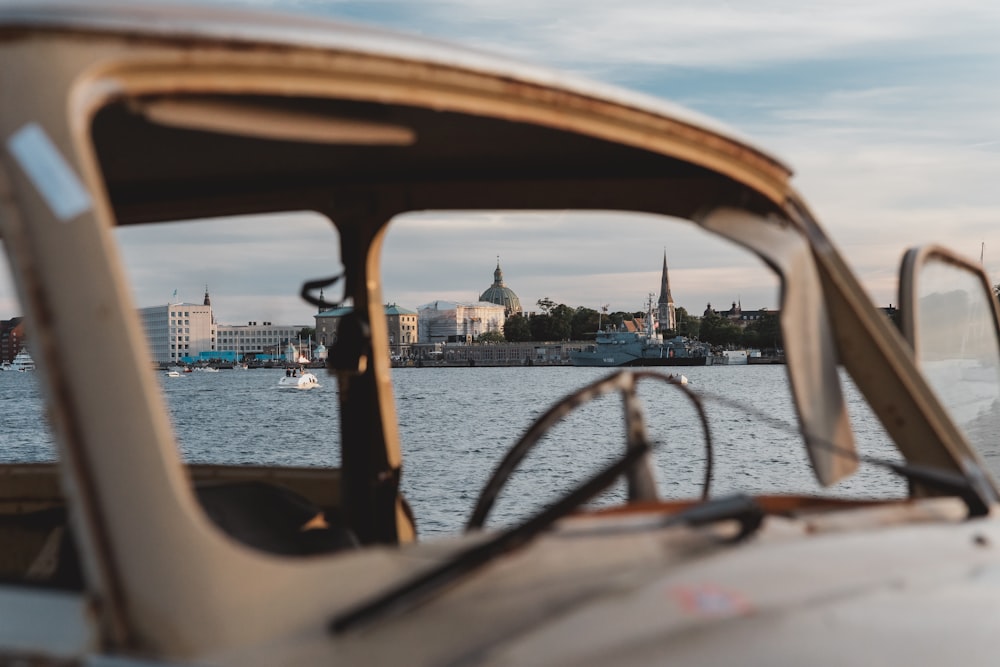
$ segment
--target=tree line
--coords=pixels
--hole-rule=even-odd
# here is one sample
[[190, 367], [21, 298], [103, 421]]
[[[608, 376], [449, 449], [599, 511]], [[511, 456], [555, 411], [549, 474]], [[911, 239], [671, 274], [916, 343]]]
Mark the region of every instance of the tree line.
[[[587, 307], [573, 307], [544, 298], [537, 302], [540, 312], [531, 315], [517, 314], [507, 317], [503, 332], [493, 331], [478, 336], [478, 342], [549, 342], [573, 340], [581, 341], [594, 340], [598, 329], [623, 328], [625, 320], [634, 321], [645, 317], [644, 311], [602, 313]], [[665, 339], [679, 335], [714, 345], [766, 349], [779, 349], [783, 347], [777, 313], [764, 313], [763, 317], [749, 323], [744, 327], [726, 317], [713, 312], [703, 317], [692, 315], [682, 306], [676, 309], [676, 330], [660, 330]]]

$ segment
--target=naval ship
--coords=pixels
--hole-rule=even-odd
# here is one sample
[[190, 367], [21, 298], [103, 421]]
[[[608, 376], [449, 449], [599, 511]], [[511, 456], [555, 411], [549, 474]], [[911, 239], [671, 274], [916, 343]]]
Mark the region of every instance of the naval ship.
[[654, 331], [650, 304], [643, 328], [637, 331], [614, 328], [607, 330], [599, 329], [596, 334], [595, 343], [584, 348], [570, 353], [570, 362], [574, 366], [611, 367], [634, 366], [699, 366], [712, 365], [713, 361], [710, 345], [682, 336], [678, 336], [665, 340]]

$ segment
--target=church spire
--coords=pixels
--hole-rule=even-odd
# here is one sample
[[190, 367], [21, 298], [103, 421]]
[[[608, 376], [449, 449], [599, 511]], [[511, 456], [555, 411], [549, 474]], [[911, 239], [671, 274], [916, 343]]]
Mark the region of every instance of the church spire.
[[[211, 308], [211, 302], [209, 294], [208, 285], [206, 284], [205, 288], [205, 292], [203, 301], [203, 305]], [[215, 332], [214, 328], [215, 322], [215, 317], [214, 313], [210, 309], [211, 317], [211, 322], [213, 326], [212, 335], [214, 340]]]
[[676, 319], [675, 306], [670, 289], [666, 253], [664, 248], [663, 263], [661, 281], [661, 289], [658, 304], [658, 318], [661, 331], [665, 330], [676, 331]]
[[673, 302], [672, 296], [670, 291], [667, 260], [665, 250], [664, 252], [661, 280], [661, 290], [659, 300], [660, 304]]

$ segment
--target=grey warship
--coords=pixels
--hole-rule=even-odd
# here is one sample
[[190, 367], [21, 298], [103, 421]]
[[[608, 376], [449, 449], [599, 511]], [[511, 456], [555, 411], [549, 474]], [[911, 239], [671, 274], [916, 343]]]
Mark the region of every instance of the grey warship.
[[623, 367], [621, 366], [700, 366], [711, 365], [713, 359], [708, 345], [679, 336], [665, 341], [644, 331], [598, 331], [595, 343], [581, 350], [569, 353], [572, 366]]
[[710, 345], [681, 336], [677, 336], [665, 340], [653, 330], [652, 299], [647, 304], [647, 314], [642, 330], [624, 330], [614, 327], [609, 330], [599, 329], [596, 333], [595, 343], [584, 348], [570, 353], [570, 361], [573, 366], [608, 367], [639, 366], [701, 366], [712, 365], [713, 361]]

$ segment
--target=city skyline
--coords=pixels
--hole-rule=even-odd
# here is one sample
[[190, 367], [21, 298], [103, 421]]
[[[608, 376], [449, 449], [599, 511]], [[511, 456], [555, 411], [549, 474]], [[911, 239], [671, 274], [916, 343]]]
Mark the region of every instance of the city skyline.
[[[944, 240], [959, 253], [976, 259], [984, 247], [984, 267], [992, 278], [1000, 264], [1000, 195], [991, 181], [1000, 168], [999, 91], [982, 84], [1000, 75], [1000, 46], [994, 37], [1000, 9], [982, 3], [941, 1], [811, 6], [785, 1], [656, 3], [643, 0], [534, 3], [492, 0], [461, 3], [433, 0], [422, 3], [288, 0], [221, 3], [304, 12], [371, 23], [559, 69], [667, 99], [716, 118], [785, 160], [797, 173], [794, 181], [879, 307], [895, 303], [898, 263], [906, 246]], [[501, 256], [508, 283], [529, 309], [540, 298], [597, 309], [606, 302], [625, 310], [641, 310], [648, 293], [658, 287], [660, 252], [666, 246], [675, 300], [691, 312], [738, 298], [756, 308], [780, 308], [776, 283], [756, 259], [727, 248], [688, 225], [655, 226], [642, 216], [548, 213], [429, 213], [408, 214], [388, 233], [383, 253], [384, 298], [411, 307], [437, 299], [471, 301], [488, 286], [495, 256]], [[174, 291], [194, 302], [207, 282], [220, 300], [219, 315], [227, 321], [297, 321], [313, 312], [297, 295], [302, 281], [337, 273], [340, 261], [328, 221], [292, 224], [293, 233], [275, 228], [273, 216], [261, 216], [240, 227], [227, 245], [195, 241], [192, 226], [154, 226], [142, 239], [124, 233], [121, 244], [135, 283], [135, 307], [165, 302]], [[0, 314], [20, 315], [4, 260], [0, 260]]]
[[[507, 286], [516, 292], [526, 310], [534, 311], [540, 298], [596, 310], [609, 303], [612, 311], [643, 311], [649, 294], [659, 291], [664, 251], [667, 255], [674, 300], [693, 315], [699, 315], [708, 303], [727, 307], [734, 300], [773, 310], [779, 307], [776, 280], [756, 258], [719, 240], [688, 223], [667, 222], [655, 216], [631, 214], [534, 212], [500, 216], [494, 213], [411, 214], [391, 224], [383, 255], [383, 300], [412, 309], [436, 300], [472, 303], [492, 284], [498, 254]], [[256, 216], [260, 226], [247, 231], [244, 218], [178, 225], [155, 225], [121, 229], [117, 236], [133, 289], [134, 306], [141, 308], [177, 301], [200, 303], [208, 286], [218, 322], [235, 325], [257, 320], [288, 323], [311, 322], [316, 309], [298, 298], [302, 281], [340, 272], [339, 249], [327, 219], [315, 213]], [[438, 264], [433, 271], [424, 271], [424, 254], [406, 251], [425, 242], [428, 234], [438, 238]], [[598, 231], [617, 220], [625, 233], [596, 245], [591, 240]], [[304, 250], [283, 251], [287, 235], [303, 238], [309, 262], [301, 261]], [[532, 243], [519, 247], [517, 243], [525, 228], [532, 229]], [[230, 252], [225, 239], [235, 236], [240, 252]], [[324, 294], [333, 303], [340, 296], [336, 285]], [[496, 240], [506, 229], [512, 239]], [[12, 311], [4, 320], [22, 313]]]

